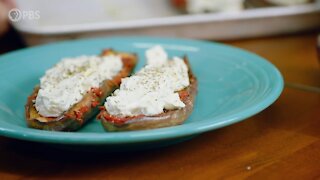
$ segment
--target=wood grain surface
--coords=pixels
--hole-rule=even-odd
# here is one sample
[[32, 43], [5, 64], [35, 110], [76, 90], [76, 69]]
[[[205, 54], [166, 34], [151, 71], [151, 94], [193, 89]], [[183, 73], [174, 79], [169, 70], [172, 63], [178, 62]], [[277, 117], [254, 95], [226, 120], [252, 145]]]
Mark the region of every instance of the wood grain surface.
[[[201, 135], [189, 141], [164, 148], [146, 151], [126, 153], [90, 153], [72, 152], [53, 148], [45, 145], [0, 137], [0, 179], [137, 179], [261, 179], [320, 179], [320, 93], [287, 86], [278, 100], [268, 108], [257, 115], [239, 123]], [[314, 87], [320, 87], [320, 73], [316, 50], [316, 33], [301, 34], [225, 42], [225, 43], [243, 48], [256, 53], [268, 59], [278, 67], [284, 76], [286, 82]]]

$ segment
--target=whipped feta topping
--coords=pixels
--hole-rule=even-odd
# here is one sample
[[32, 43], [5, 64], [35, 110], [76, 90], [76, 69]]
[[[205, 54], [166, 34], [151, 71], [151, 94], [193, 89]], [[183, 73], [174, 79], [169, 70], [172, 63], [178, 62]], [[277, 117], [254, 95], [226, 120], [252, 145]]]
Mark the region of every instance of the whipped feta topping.
[[145, 115], [156, 115], [162, 113], [164, 109], [169, 110], [181, 108], [185, 107], [185, 104], [181, 101], [177, 91], [181, 90], [190, 85], [187, 66], [182, 59], [175, 57], [171, 60], [168, 60], [167, 55], [160, 45], [146, 51], [147, 62], [150, 63], [133, 76], [122, 79], [120, 89], [116, 90], [113, 96], [109, 96], [106, 100], [105, 107], [109, 114], [120, 116], [132, 116], [144, 114]]
[[201, 13], [205, 12], [224, 11], [228, 11], [226, 12], [235, 11], [241, 11], [243, 8], [243, 1], [245, 0], [187, 0], [187, 6], [186, 8], [189, 13]]
[[168, 60], [168, 56], [164, 49], [161, 46], [157, 45], [152, 48], [148, 49], [145, 54], [146, 54], [147, 62], [147, 64], [152, 65], [150, 64], [156, 65], [160, 65], [166, 63]]
[[99, 87], [104, 80], [111, 79], [122, 69], [122, 62], [120, 56], [110, 55], [106, 56], [83, 56], [72, 58], [67, 58], [63, 59], [51, 69], [47, 70], [44, 76], [40, 80], [40, 88], [35, 103], [35, 107], [39, 114], [45, 117], [58, 117], [73, 106], [74, 104], [78, 103], [89, 90], [93, 87]]

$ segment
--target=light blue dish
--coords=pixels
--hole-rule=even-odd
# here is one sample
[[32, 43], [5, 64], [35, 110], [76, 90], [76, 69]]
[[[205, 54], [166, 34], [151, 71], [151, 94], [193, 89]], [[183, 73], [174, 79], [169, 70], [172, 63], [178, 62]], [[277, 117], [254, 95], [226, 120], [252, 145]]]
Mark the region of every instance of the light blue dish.
[[[279, 96], [283, 88], [283, 79], [278, 70], [270, 63], [257, 55], [232, 47], [216, 43], [183, 39], [142, 37], [118, 37], [69, 41], [24, 49], [0, 56], [0, 135], [25, 140], [56, 144], [89, 145], [105, 145], [109, 147], [120, 147], [128, 145], [134, 145], [146, 147], [156, 144], [169, 144], [205, 132], [226, 126], [243, 120], [261, 111], [273, 103]], [[77, 132], [54, 132], [31, 129], [26, 126], [24, 114], [24, 105], [34, 86], [39, 83], [39, 78], [44, 74], [45, 70], [51, 67], [63, 57], [69, 57], [82, 55], [99, 54], [102, 49], [111, 47], [116, 50], [121, 51], [136, 52], [139, 57], [139, 63], [135, 70], [140, 69], [145, 63], [144, 53], [146, 49], [157, 44], [162, 45], [169, 53], [170, 57], [187, 55], [190, 60], [191, 66], [199, 82], [198, 93], [193, 113], [183, 125], [159, 129], [127, 132], [105, 132], [97, 120], [93, 120]]]

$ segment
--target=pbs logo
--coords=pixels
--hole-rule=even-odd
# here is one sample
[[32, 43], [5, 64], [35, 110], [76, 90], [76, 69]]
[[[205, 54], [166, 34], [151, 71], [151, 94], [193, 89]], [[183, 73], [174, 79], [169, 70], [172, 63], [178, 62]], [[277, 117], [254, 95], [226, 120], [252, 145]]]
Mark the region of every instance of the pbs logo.
[[13, 22], [17, 22], [21, 20], [22, 19], [36, 20], [40, 19], [40, 12], [39, 10], [33, 11], [34, 10], [26, 11], [22, 11], [18, 9], [14, 8], [15, 9], [11, 9], [8, 13], [8, 18]]

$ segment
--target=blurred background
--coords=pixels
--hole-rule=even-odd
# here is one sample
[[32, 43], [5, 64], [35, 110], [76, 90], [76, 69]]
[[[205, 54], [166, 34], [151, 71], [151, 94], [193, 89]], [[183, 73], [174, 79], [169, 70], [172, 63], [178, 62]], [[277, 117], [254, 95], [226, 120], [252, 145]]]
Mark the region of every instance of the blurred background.
[[1, 51], [6, 51], [26, 46], [30, 46], [57, 41], [90, 37], [125, 35], [142, 35], [165, 36], [191, 38], [213, 40], [233, 40], [247, 38], [294, 33], [306, 31], [316, 31], [320, 26], [320, 0], [72, 0], [68, 1], [62, 0], [0, 0], [0, 46]]

